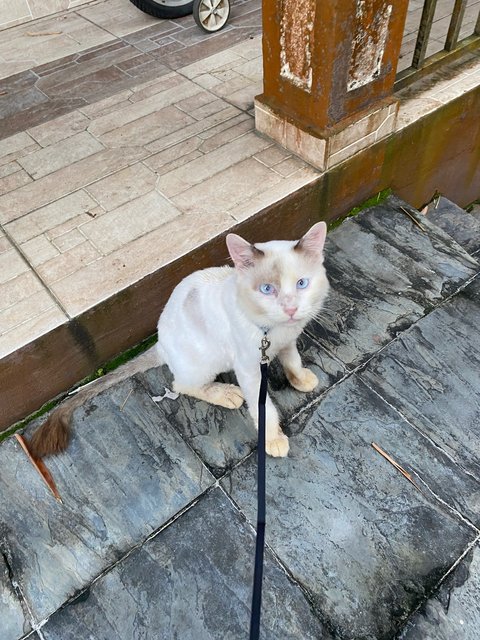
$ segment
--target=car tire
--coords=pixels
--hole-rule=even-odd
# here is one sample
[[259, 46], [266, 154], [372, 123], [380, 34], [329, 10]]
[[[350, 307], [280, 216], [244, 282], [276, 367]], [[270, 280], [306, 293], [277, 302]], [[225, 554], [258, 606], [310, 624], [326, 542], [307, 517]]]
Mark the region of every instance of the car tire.
[[182, 17], [191, 14], [193, 10], [193, 0], [187, 0], [183, 3], [178, 5], [170, 6], [154, 0], [130, 0], [137, 8], [146, 13], [155, 17], [160, 18], [172, 19]]

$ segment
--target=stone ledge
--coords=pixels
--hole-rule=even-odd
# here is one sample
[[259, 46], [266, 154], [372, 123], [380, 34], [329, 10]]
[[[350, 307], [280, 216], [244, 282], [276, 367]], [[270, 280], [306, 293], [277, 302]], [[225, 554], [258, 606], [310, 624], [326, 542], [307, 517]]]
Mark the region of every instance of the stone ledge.
[[255, 100], [255, 120], [257, 131], [267, 135], [286, 148], [322, 171], [326, 170], [342, 162], [363, 149], [391, 134], [395, 128], [397, 109], [397, 101], [393, 99], [385, 99], [380, 102], [378, 108], [355, 116], [330, 129], [321, 131], [304, 130], [277, 113], [272, 107], [268, 105], [263, 96], [258, 96]]

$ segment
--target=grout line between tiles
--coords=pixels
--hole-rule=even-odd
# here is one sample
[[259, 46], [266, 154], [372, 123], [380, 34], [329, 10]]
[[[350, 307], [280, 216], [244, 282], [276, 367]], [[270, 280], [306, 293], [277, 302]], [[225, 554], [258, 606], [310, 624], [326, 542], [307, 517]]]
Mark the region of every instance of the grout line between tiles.
[[[405, 630], [409, 622], [422, 607], [436, 592], [448, 577], [459, 565], [472, 549], [480, 543], [480, 536], [478, 536], [469, 544], [465, 550], [444, 575], [438, 581], [432, 589], [425, 596], [411, 612], [407, 618], [403, 622], [402, 632]], [[448, 606], [447, 611], [448, 613]]]
[[130, 557], [136, 551], [140, 549], [151, 540], [158, 536], [161, 532], [174, 523], [183, 515], [192, 509], [207, 493], [211, 491], [212, 487], [211, 485], [201, 492], [173, 516], [149, 534], [143, 539], [137, 542], [131, 547], [120, 557], [106, 567], [98, 574], [85, 586], [81, 588], [71, 597], [64, 602], [54, 611], [44, 619], [34, 625], [34, 631], [39, 632], [57, 612], [74, 602], [105, 576]]
[[[104, 32], [112, 37], [112, 41], [115, 39], [121, 39], [119, 36], [114, 34], [110, 31], [104, 27], [96, 23], [87, 16], [82, 15], [78, 12], [83, 8], [80, 4], [79, 7], [75, 7], [73, 13], [77, 15], [80, 20], [84, 20], [92, 25], [96, 28]], [[99, 46], [109, 43], [109, 40], [108, 42], [99, 44]]]
[[[469, 477], [478, 483], [479, 479], [473, 474], [464, 468], [460, 462], [458, 461], [427, 434], [422, 431], [420, 427], [415, 424], [397, 407], [391, 403], [379, 392], [374, 388], [361, 376], [359, 379], [363, 385], [367, 387], [372, 392], [388, 406], [392, 410], [410, 427], [429, 443], [434, 449], [440, 451], [455, 467], [459, 468]], [[433, 497], [445, 506], [467, 525], [478, 533], [480, 533], [480, 529], [454, 507], [450, 505], [436, 494], [422, 477], [415, 473], [416, 477], [425, 485]]]
[[65, 315], [67, 320], [72, 319], [70, 315], [62, 303], [55, 294], [50, 288], [43, 280], [34, 267], [30, 263], [28, 258], [20, 246], [11, 235], [6, 228], [2, 227], [2, 229], [6, 236], [28, 267], [29, 271], [33, 272], [35, 277], [42, 286], [42, 288], [46, 290], [53, 301], [60, 309]]
[[[293, 584], [298, 587], [311, 608], [315, 615], [325, 627], [331, 630], [327, 619], [322, 616], [318, 606], [315, 605], [314, 600], [308, 588], [302, 584], [275, 550], [268, 542], [265, 542], [265, 546], [271, 554], [276, 564]], [[256, 535], [256, 522], [252, 522], [236, 501], [223, 486], [217, 483], [219, 488], [235, 510], [243, 520], [246, 526]], [[241, 461], [243, 464], [254, 452]]]

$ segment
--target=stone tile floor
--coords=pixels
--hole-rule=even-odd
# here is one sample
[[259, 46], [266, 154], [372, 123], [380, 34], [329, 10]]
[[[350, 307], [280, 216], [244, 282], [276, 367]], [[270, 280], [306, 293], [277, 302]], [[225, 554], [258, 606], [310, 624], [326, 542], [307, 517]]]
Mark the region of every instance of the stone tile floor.
[[[336, 227], [327, 238], [326, 264], [333, 289], [322, 321], [311, 325], [300, 343], [304, 361], [320, 373], [320, 387], [306, 397], [289, 388], [279, 369], [272, 366], [270, 386], [292, 440], [289, 458], [267, 460], [267, 542], [262, 638], [373, 640], [473, 640], [478, 634], [480, 511], [480, 404], [478, 324], [480, 320], [480, 213], [468, 214], [443, 198], [423, 216], [394, 196]], [[0, 613], [3, 640], [145, 639], [247, 638], [253, 565], [255, 506], [255, 432], [245, 410], [229, 411], [183, 397], [151, 401], [172, 383], [167, 369], [157, 368], [131, 378], [96, 397], [75, 412], [73, 441], [65, 454], [47, 461], [63, 499], [63, 505], [52, 498], [13, 438], [0, 445]], [[412, 484], [371, 447], [374, 441], [411, 475]], [[424, 227], [415, 226], [403, 207]]]

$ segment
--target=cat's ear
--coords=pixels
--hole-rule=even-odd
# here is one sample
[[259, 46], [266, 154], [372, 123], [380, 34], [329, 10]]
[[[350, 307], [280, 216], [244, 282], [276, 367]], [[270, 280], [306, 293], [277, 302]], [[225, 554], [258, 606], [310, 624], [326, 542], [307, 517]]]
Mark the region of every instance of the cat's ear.
[[255, 247], [239, 236], [235, 234], [228, 234], [226, 237], [226, 243], [230, 256], [233, 261], [236, 268], [241, 269], [245, 269], [254, 265], [254, 258], [264, 254], [263, 252]]
[[322, 255], [324, 245], [327, 231], [327, 227], [326, 223], [322, 221], [315, 224], [310, 229], [298, 242], [295, 246], [295, 250], [302, 250], [319, 257]]

